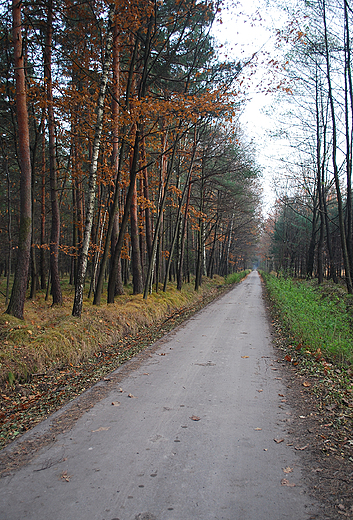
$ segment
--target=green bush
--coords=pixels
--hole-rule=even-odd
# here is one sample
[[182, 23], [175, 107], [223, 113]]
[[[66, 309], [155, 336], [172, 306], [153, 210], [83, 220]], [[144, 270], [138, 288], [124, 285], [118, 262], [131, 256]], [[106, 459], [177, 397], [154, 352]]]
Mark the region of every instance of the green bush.
[[233, 273], [227, 276], [225, 280], [225, 284], [230, 284], [237, 283], [247, 276], [251, 271], [249, 270], [246, 270], [234, 273]]

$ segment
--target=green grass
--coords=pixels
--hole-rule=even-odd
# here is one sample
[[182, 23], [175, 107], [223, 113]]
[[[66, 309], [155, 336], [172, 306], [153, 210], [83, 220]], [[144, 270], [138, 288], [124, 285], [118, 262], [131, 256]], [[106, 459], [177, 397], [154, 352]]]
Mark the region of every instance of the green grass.
[[315, 285], [311, 282], [297, 281], [262, 273], [271, 299], [274, 305], [279, 318], [297, 346], [302, 346], [305, 350], [324, 356], [327, 360], [344, 365], [353, 364], [353, 350], [352, 305], [351, 298], [340, 289], [328, 284], [321, 286]]
[[251, 271], [249, 270], [244, 270], [244, 271], [233, 273], [227, 276], [225, 280], [225, 284], [230, 284], [237, 283], [247, 276]]

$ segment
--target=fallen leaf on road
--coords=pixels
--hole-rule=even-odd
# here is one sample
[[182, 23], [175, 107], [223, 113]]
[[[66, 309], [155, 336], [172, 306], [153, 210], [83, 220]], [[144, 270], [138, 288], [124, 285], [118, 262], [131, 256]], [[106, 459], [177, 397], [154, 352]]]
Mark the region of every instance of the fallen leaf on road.
[[66, 471], [62, 473], [60, 478], [63, 480], [66, 480], [64, 481], [69, 482], [71, 477], [72, 476], [68, 475]]
[[248, 358], [250, 357], [248, 356], [241, 356], [243, 359]]
[[293, 361], [292, 360], [291, 356], [290, 356], [287, 354], [284, 359], [289, 362]]
[[293, 470], [293, 468], [290, 468], [289, 466], [285, 468], [283, 468], [283, 472], [286, 474], [291, 473]]
[[120, 402], [116, 401], [111, 403], [113, 404], [111, 405], [116, 406], [120, 406]]
[[281, 397], [286, 397], [282, 394], [277, 394]]
[[284, 442], [284, 439], [283, 438], [279, 439], [276, 439], [275, 437], [274, 441], [279, 444], [280, 443]]
[[255, 431], [260, 431], [263, 429], [261, 428], [254, 428]]
[[201, 418], [195, 415], [194, 415], [189, 418], [194, 421], [199, 421], [200, 419]]
[[306, 450], [305, 449], [309, 446], [307, 445], [306, 445], [302, 447], [295, 447], [295, 450], [300, 451]]
[[121, 393], [123, 393], [124, 392], [122, 388], [120, 388], [117, 390]]
[[263, 393], [263, 389], [258, 389], [257, 392], [261, 393], [262, 391]]
[[137, 397], [130, 393], [128, 395], [129, 398], [137, 398]]
[[160, 356], [164, 356], [167, 354], [165, 353], [159, 353]]
[[291, 483], [286, 479], [285, 478], [281, 480], [281, 485], [284, 486], [291, 487], [295, 487], [295, 484], [293, 483]]
[[106, 431], [110, 429], [110, 427], [101, 427], [95, 430], [92, 430], [92, 432], [95, 432]]
[[308, 382], [304, 381], [303, 384], [304, 387], [309, 387], [312, 385]]

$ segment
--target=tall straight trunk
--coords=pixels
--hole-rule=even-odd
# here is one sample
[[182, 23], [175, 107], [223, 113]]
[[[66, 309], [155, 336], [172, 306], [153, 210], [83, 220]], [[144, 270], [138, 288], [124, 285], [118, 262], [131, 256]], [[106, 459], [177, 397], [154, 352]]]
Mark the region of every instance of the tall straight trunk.
[[137, 171], [137, 161], [139, 153], [140, 131], [139, 125], [137, 123], [136, 127], [134, 148], [130, 171], [130, 183], [125, 202], [124, 211], [117, 242], [114, 250], [108, 285], [108, 296], [107, 303], [114, 303], [115, 291], [117, 275], [117, 268], [120, 257], [124, 239], [125, 232], [127, 227], [129, 216], [135, 186]]
[[[117, 27], [114, 25], [113, 34], [113, 85], [112, 108], [113, 132], [113, 143], [112, 164], [115, 175], [115, 187], [114, 198], [110, 208], [108, 227], [103, 255], [100, 264], [100, 268], [93, 304], [100, 305], [104, 279], [108, 261], [109, 251], [111, 248], [111, 257], [113, 262], [115, 248], [118, 242], [119, 218], [118, 212], [120, 189], [119, 184], [121, 172], [125, 151], [125, 139], [122, 140], [119, 153], [119, 106], [120, 84], [119, 45]], [[138, 38], [136, 38], [130, 64], [125, 98], [126, 108], [129, 111], [133, 74], [138, 48]], [[115, 285], [113, 299], [117, 292], [123, 294], [123, 288], [120, 256], [116, 260], [116, 271], [114, 275], [114, 283]]]
[[187, 195], [184, 214], [183, 225], [181, 233], [180, 252], [178, 265], [177, 278], [177, 290], [181, 290], [182, 286], [183, 276], [183, 269], [184, 259], [185, 243], [187, 228], [187, 220], [191, 194], [191, 182], [189, 182]]
[[139, 294], [143, 292], [143, 286], [142, 271], [140, 250], [139, 235], [138, 218], [137, 195], [137, 191], [136, 182], [135, 182], [132, 199], [130, 215], [131, 231], [132, 259], [133, 288], [133, 294]]
[[325, 44], [326, 64], [327, 79], [328, 85], [328, 93], [331, 112], [332, 134], [332, 157], [333, 169], [337, 200], [340, 233], [341, 237], [341, 245], [347, 290], [349, 294], [353, 294], [353, 289], [351, 275], [351, 267], [349, 262], [344, 217], [343, 205], [340, 185], [339, 180], [339, 171], [337, 163], [337, 135], [335, 111], [331, 80], [330, 62], [328, 40], [326, 14], [326, 0], [323, 0], [323, 11], [324, 33]]
[[9, 293], [10, 279], [12, 267], [12, 209], [11, 205], [12, 205], [11, 189], [10, 174], [8, 166], [8, 158], [5, 152], [5, 171], [7, 182], [7, 208], [8, 218], [7, 222], [8, 242], [8, 261], [7, 272], [6, 295], [6, 300], [5, 304], [8, 305], [9, 301]]
[[45, 197], [46, 199], [46, 178], [45, 145], [44, 114], [42, 120], [42, 152], [41, 159], [42, 163], [41, 168], [41, 216], [40, 239], [40, 281], [41, 289], [44, 290], [46, 286], [46, 275], [45, 252], [45, 234], [46, 212]]
[[21, 173], [20, 180], [20, 227], [17, 258], [16, 271], [9, 304], [5, 312], [22, 320], [28, 278], [31, 244], [31, 218], [32, 214], [31, 201], [31, 180], [32, 174], [31, 170], [30, 149], [28, 115], [27, 108], [24, 57], [22, 46], [21, 21], [21, 3], [17, 0], [12, 0], [14, 54], [15, 76], [15, 89], [16, 109], [18, 128], [18, 150]]
[[317, 193], [313, 198], [313, 212], [312, 219], [311, 232], [306, 265], [306, 276], [309, 280], [312, 277], [314, 269], [314, 265], [316, 245], [316, 238], [317, 216]]
[[[172, 154], [168, 166], [168, 170], [165, 183], [163, 195], [159, 207], [159, 211], [155, 227], [155, 231], [152, 244], [151, 258], [150, 259], [145, 283], [144, 294], [144, 299], [147, 299], [148, 294], [151, 292], [152, 280], [154, 270], [156, 262], [157, 254], [157, 246], [159, 242], [159, 235], [161, 227], [168, 188], [173, 168], [174, 161], [176, 150], [177, 144], [179, 141], [179, 130], [174, 141]], [[180, 123], [179, 128], [180, 130]]]
[[53, 104], [52, 79], [51, 67], [52, 59], [52, 44], [53, 22], [53, 0], [47, 0], [47, 19], [45, 44], [44, 71], [46, 90], [47, 112], [49, 143], [49, 162], [50, 182], [51, 204], [52, 215], [50, 245], [51, 292], [53, 300], [52, 305], [62, 305], [62, 294], [60, 285], [59, 266], [59, 250], [60, 228], [60, 216], [57, 189], [56, 154], [55, 147], [55, 128]]
[[91, 280], [88, 294], [88, 298], [90, 298], [95, 289], [96, 281], [96, 277], [99, 257], [100, 253], [102, 238], [104, 230], [106, 215], [106, 210], [102, 218], [102, 203], [104, 187], [102, 185], [99, 191], [98, 209], [97, 222], [95, 230], [92, 234], [94, 237], [94, 243], [96, 247], [95, 253], [93, 259], [92, 267]]
[[178, 235], [181, 222], [182, 212], [182, 206], [183, 206], [186, 194], [189, 190], [191, 180], [191, 176], [194, 162], [196, 153], [196, 128], [195, 130], [195, 138], [192, 155], [189, 167], [187, 176], [182, 194], [179, 205], [178, 210], [177, 216], [175, 224], [173, 236], [169, 253], [168, 261], [165, 275], [163, 291], [165, 292], [167, 288], [167, 284], [173, 255], [174, 249]]
[[230, 253], [232, 241], [233, 232], [234, 218], [234, 213], [233, 211], [231, 219], [230, 226], [227, 243], [226, 257], [225, 260], [225, 276], [227, 277], [229, 273], [229, 263]]
[[347, 222], [347, 245], [349, 260], [351, 268], [351, 278], [353, 275], [353, 246], [352, 199], [352, 137], [353, 103], [353, 91], [351, 67], [351, 57], [349, 24], [347, 0], [344, 0], [345, 35], [345, 119], [346, 128], [345, 130], [346, 136], [346, 162], [347, 192], [346, 196], [347, 200], [346, 206]]
[[112, 25], [115, 12], [115, 7], [111, 6], [109, 12], [105, 52], [103, 68], [97, 104], [97, 115], [94, 139], [92, 150], [92, 156], [90, 164], [89, 177], [89, 185], [86, 212], [86, 217], [83, 241], [80, 253], [78, 266], [77, 279], [75, 287], [75, 296], [72, 315], [80, 318], [82, 312], [84, 283], [87, 267], [89, 246], [92, 227], [95, 201], [97, 174], [99, 149], [103, 125], [103, 120], [104, 104], [107, 85], [111, 60], [111, 53], [113, 36], [112, 35]]
[[316, 66], [315, 85], [316, 91], [315, 95], [316, 121], [316, 148], [317, 188], [318, 202], [319, 208], [320, 230], [318, 245], [317, 259], [318, 273], [318, 284], [323, 284], [323, 254], [324, 232], [324, 216], [323, 195], [321, 179], [322, 179], [321, 164], [321, 143], [320, 120], [319, 95], [319, 89], [317, 69], [317, 63]]
[[[202, 216], [199, 218], [199, 228], [197, 232], [197, 239], [198, 237], [197, 243], [198, 247], [197, 248], [197, 254], [195, 276], [195, 291], [201, 286], [202, 280], [203, 258], [203, 250], [204, 228], [204, 222]], [[200, 199], [200, 205], [199, 210], [201, 215], [203, 214], [204, 208], [204, 183], [203, 170], [201, 176]]]
[[[108, 286], [108, 303], [113, 303], [114, 299], [117, 275], [117, 270], [123, 244], [125, 231], [128, 223], [129, 214], [136, 180], [140, 141], [141, 139], [141, 125], [138, 121], [135, 126], [136, 129], [133, 149], [133, 153], [130, 170], [130, 183], [125, 202], [124, 211], [118, 238], [113, 255]], [[141, 100], [145, 96], [147, 85], [148, 68], [149, 64], [151, 40], [152, 22], [152, 17], [149, 22], [146, 35], [144, 39], [145, 43], [142, 71], [140, 75], [141, 79], [139, 84], [138, 93], [138, 99]], [[131, 72], [128, 79], [130, 84], [127, 88], [127, 94], [133, 81], [133, 75]], [[138, 38], [136, 38], [135, 48], [134, 52], [137, 52], [138, 44]], [[130, 69], [133, 73], [134, 60], [133, 59]]]
[[[145, 217], [146, 241], [148, 261], [151, 257], [152, 245], [152, 223], [150, 206], [147, 203], [145, 210], [144, 209]], [[145, 199], [149, 202], [149, 186], [147, 165], [146, 154], [145, 139], [143, 138], [141, 142], [141, 159], [143, 166], [144, 164], [143, 171], [143, 195]]]

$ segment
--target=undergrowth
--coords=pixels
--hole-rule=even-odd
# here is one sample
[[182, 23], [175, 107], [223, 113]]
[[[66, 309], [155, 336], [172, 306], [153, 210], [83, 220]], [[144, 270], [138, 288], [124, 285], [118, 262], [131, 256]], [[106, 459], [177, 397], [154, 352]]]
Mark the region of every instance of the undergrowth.
[[296, 347], [319, 358], [323, 357], [327, 360], [343, 366], [353, 364], [352, 298], [345, 294], [341, 287], [333, 287], [329, 284], [319, 286], [307, 281], [299, 281], [262, 273], [266, 283], [267, 289], [280, 320], [291, 336]]
[[248, 275], [251, 271], [249, 270], [244, 270], [244, 271], [233, 273], [227, 276], [225, 280], [225, 284], [231, 284], [240, 282], [240, 281]]

